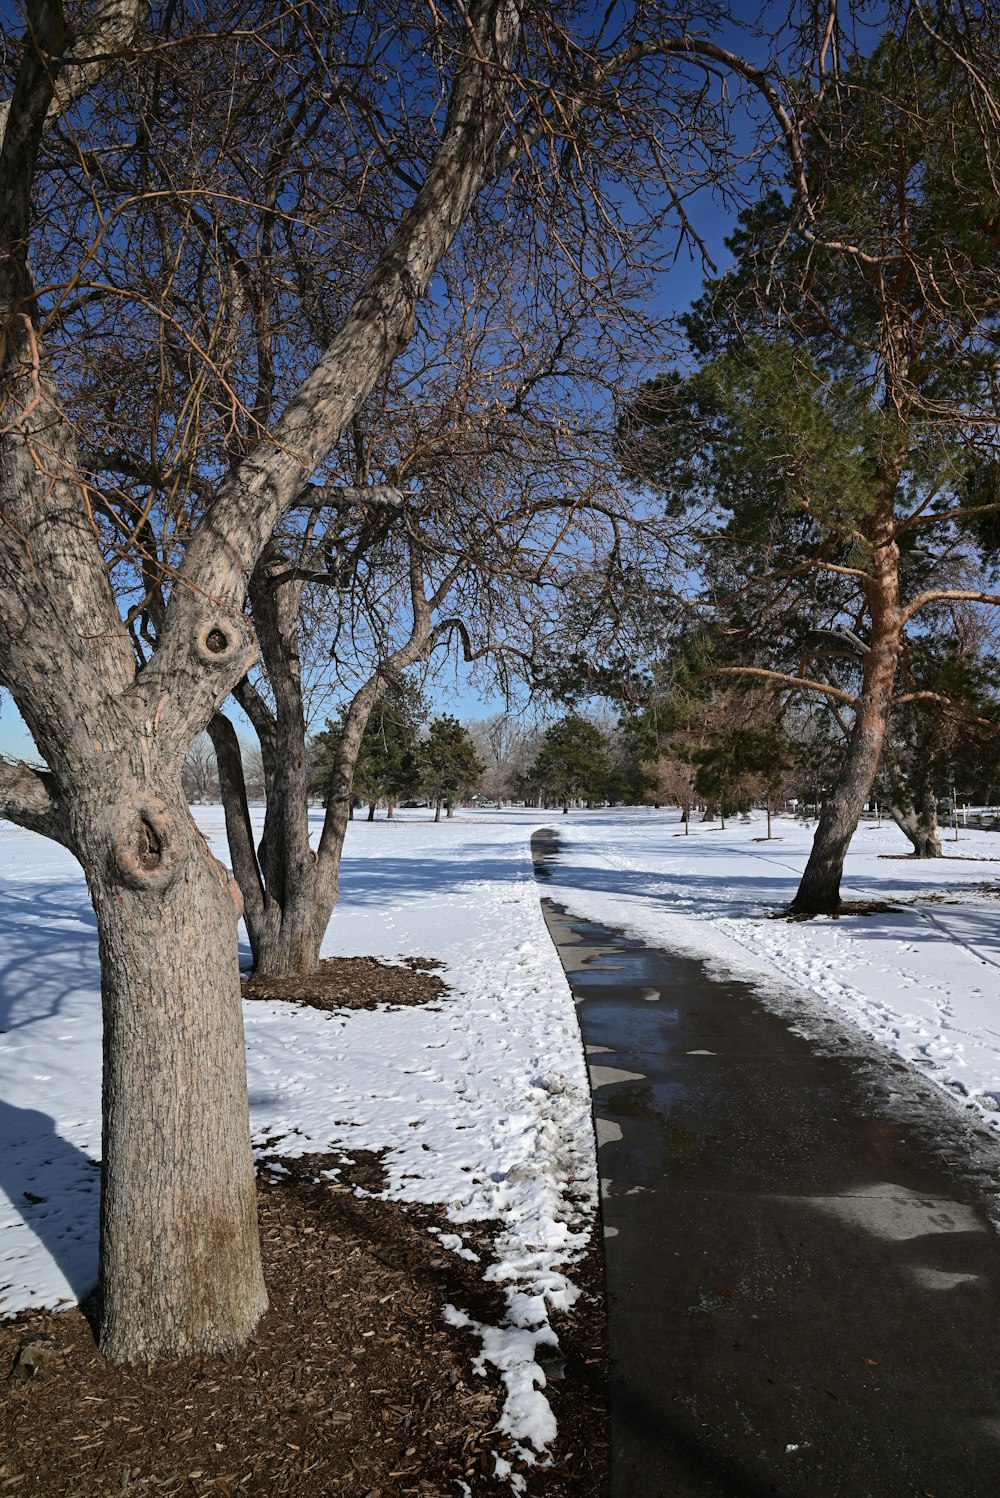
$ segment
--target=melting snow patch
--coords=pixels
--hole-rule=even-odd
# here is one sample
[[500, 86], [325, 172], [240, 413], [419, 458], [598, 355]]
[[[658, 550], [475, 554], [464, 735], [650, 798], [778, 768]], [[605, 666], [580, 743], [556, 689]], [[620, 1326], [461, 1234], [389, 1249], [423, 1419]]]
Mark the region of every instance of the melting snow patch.
[[454, 1252], [459, 1256], [471, 1262], [480, 1262], [480, 1256], [472, 1250], [466, 1247], [461, 1236], [457, 1234], [450, 1234], [434, 1226], [430, 1226], [427, 1230], [429, 1234], [437, 1237], [441, 1247], [447, 1250]]
[[474, 1371], [484, 1376], [487, 1363], [498, 1371], [506, 1391], [505, 1403], [497, 1427], [517, 1443], [519, 1457], [533, 1464], [556, 1435], [557, 1427], [550, 1405], [541, 1391], [547, 1384], [546, 1374], [536, 1358], [536, 1350], [541, 1345], [558, 1350], [558, 1341], [547, 1323], [535, 1329], [513, 1326], [495, 1327], [475, 1321], [464, 1312], [449, 1304], [444, 1307], [444, 1320], [451, 1326], [472, 1331], [482, 1340], [482, 1351], [473, 1363]]

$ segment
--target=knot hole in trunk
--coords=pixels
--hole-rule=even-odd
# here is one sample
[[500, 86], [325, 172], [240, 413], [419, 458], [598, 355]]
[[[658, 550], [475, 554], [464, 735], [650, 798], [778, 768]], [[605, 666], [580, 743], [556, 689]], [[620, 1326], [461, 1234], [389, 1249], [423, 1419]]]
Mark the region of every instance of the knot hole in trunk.
[[214, 667], [220, 667], [228, 665], [247, 648], [247, 627], [241, 616], [234, 615], [231, 619], [215, 617], [203, 622], [196, 638], [196, 654], [204, 664]]
[[116, 810], [111, 842], [115, 865], [122, 882], [129, 888], [146, 891], [164, 891], [177, 877], [184, 860], [183, 845], [173, 818], [165, 803], [154, 797], [148, 796], [123, 803]]

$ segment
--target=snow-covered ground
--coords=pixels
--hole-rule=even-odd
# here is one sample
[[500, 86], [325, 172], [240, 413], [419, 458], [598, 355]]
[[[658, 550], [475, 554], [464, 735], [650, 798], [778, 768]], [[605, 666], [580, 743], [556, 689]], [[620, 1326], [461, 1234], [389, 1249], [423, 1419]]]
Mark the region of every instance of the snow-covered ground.
[[[457, 1231], [440, 1239], [445, 1248], [469, 1254], [461, 1239], [462, 1223], [496, 1218], [502, 1223], [488, 1273], [506, 1292], [507, 1326], [481, 1329], [484, 1357], [496, 1365], [507, 1387], [503, 1427], [540, 1451], [556, 1430], [534, 1349], [557, 1340], [548, 1317], [576, 1299], [570, 1268], [589, 1240], [596, 1204], [596, 1175], [588, 1082], [572, 998], [544, 925], [529, 857], [530, 815], [431, 823], [423, 812], [410, 819], [351, 824], [342, 874], [342, 899], [328, 933], [323, 955], [431, 956], [444, 960], [449, 995], [435, 1005], [333, 1014], [281, 1002], [250, 1002], [245, 1009], [251, 1118], [256, 1147], [268, 1156], [357, 1149], [383, 1152], [392, 1197], [444, 1205]], [[74, 1300], [90, 1291], [96, 1278], [100, 1136], [100, 1000], [96, 929], [81, 871], [68, 853], [38, 837], [0, 822], [0, 1314]], [[221, 858], [226, 856], [222, 811], [204, 808], [197, 818]], [[452, 1324], [470, 1324], [459, 1306], [446, 1309]]]
[[[323, 948], [328, 955], [433, 956], [445, 961], [449, 996], [430, 1007], [329, 1014], [278, 1002], [246, 1006], [248, 1062], [254, 1142], [269, 1155], [357, 1148], [384, 1152], [391, 1196], [443, 1204], [456, 1229], [443, 1245], [463, 1253], [462, 1224], [479, 1218], [500, 1220], [492, 1275], [507, 1293], [507, 1327], [481, 1329], [483, 1356], [498, 1365], [509, 1392], [503, 1422], [520, 1440], [541, 1448], [555, 1429], [534, 1348], [555, 1339], [548, 1316], [573, 1302], [572, 1265], [588, 1237], [596, 1204], [596, 1172], [584, 1058], [568, 987], [544, 927], [529, 858], [529, 833], [540, 824], [558, 828], [564, 851], [546, 891], [579, 914], [712, 960], [723, 971], [756, 977], [765, 996], [794, 984], [837, 1009], [1000, 1127], [1000, 901], [1000, 835], [964, 832], [944, 862], [916, 863], [885, 858], [908, 847], [893, 826], [862, 828], [849, 854], [845, 896], [898, 900], [900, 912], [793, 924], [768, 918], [792, 897], [813, 830], [785, 817], [765, 843], [763, 823], [695, 824], [686, 838], [675, 813], [637, 809], [557, 815], [525, 811], [469, 813], [434, 826], [424, 813], [350, 826], [342, 879], [343, 895]], [[90, 1290], [96, 1271], [100, 1097], [99, 973], [94, 922], [80, 868], [62, 849], [0, 822], [0, 1313], [70, 1301]], [[226, 857], [221, 812], [208, 808], [197, 815], [220, 856]], [[469, 1324], [460, 1305], [442, 1310], [454, 1324]]]

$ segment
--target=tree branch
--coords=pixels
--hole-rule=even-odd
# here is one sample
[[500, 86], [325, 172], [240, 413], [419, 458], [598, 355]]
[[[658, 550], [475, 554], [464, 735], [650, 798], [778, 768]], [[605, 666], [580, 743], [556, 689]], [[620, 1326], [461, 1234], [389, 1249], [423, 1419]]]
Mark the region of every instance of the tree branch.
[[799, 690], [817, 692], [852, 706], [856, 706], [857, 698], [844, 690], [819, 681], [758, 667], [718, 667], [699, 673], [691, 679], [692, 683], [718, 676], [750, 676], [767, 680]]
[[[46, 111], [47, 120], [54, 119], [90, 89], [115, 56], [120, 55], [132, 41], [147, 7], [144, 0], [104, 0], [90, 21], [72, 40], [63, 53], [57, 82]], [[10, 97], [0, 102], [0, 142], [4, 141], [13, 101]], [[39, 42], [37, 19], [40, 7], [37, 3], [29, 8], [29, 23], [36, 46]], [[59, 10], [61, 19], [61, 6], [45, 9]]]
[[387, 484], [365, 485], [324, 485], [306, 485], [293, 502], [291, 508], [297, 510], [316, 511], [325, 507], [346, 508], [365, 505], [395, 509], [402, 509], [406, 499], [405, 493], [395, 486]]
[[912, 691], [892, 698], [893, 707], [909, 703], [925, 701], [938, 704], [948, 709], [961, 721], [983, 727], [995, 731], [1000, 725], [994, 720], [985, 719], [967, 710], [963, 704], [944, 694], [925, 689]]
[[968, 601], [1000, 606], [1000, 595], [976, 589], [929, 589], [915, 597], [902, 611], [902, 619], [904, 623], [908, 621], [918, 612], [931, 603], [947, 601]]
[[0, 815], [20, 826], [52, 839], [73, 851], [73, 845], [68, 823], [56, 787], [54, 777], [46, 771], [37, 770], [22, 761], [13, 761], [0, 757]]
[[[220, 488], [195, 531], [171, 600], [157, 653], [135, 683], [134, 692], [142, 704], [159, 700], [165, 681], [186, 670], [207, 598], [234, 620], [241, 616], [248, 578], [279, 521], [302, 492], [304, 480], [322, 463], [385, 369], [410, 340], [417, 302], [455, 237], [485, 179], [512, 86], [510, 69], [521, 28], [519, 9], [513, 0], [475, 0], [467, 16], [467, 42], [457, 67], [440, 144], [421, 189], [367, 279], [342, 326], [273, 427]], [[218, 703], [216, 683], [203, 677], [186, 695], [188, 726], [197, 729]]]

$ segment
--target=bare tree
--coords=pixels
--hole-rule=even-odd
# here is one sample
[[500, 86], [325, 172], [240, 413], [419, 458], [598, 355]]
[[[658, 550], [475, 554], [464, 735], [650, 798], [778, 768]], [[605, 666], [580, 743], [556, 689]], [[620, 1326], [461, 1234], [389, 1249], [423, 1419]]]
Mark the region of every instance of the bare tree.
[[182, 783], [189, 802], [202, 802], [219, 799], [219, 780], [215, 754], [210, 737], [205, 734], [199, 736], [188, 749], [182, 768]]
[[[134, 1361], [239, 1345], [267, 1304], [260, 1268], [235, 937], [240, 894], [198, 835], [184, 804], [180, 772], [187, 747], [252, 661], [257, 647], [242, 611], [247, 580], [279, 520], [410, 331], [414, 306], [483, 181], [506, 116], [508, 70], [520, 29], [513, 6], [481, 5], [453, 35], [451, 99], [439, 143], [413, 206], [369, 274], [337, 335], [274, 422], [212, 494], [185, 550], [158, 622], [155, 649], [140, 669], [111, 588], [77, 436], [44, 348], [45, 319], [28, 261], [33, 199], [46, 121], [63, 108], [57, 89], [62, 68], [74, 88], [71, 40], [57, 4], [34, 3], [0, 153], [0, 299], [3, 321], [3, 445], [0, 451], [3, 675], [50, 769], [3, 767], [3, 809], [11, 818], [66, 843], [84, 865], [97, 913], [101, 945], [106, 1057], [101, 1257], [102, 1348], [113, 1360]], [[128, 12], [123, 41], [132, 40], [141, 7], [113, 7]]]
[[[25, 41], [12, 51], [0, 162], [0, 671], [48, 768], [0, 763], [0, 811], [63, 844], [82, 862], [95, 908], [101, 949], [105, 1052], [100, 1346], [113, 1361], [147, 1361], [238, 1346], [267, 1304], [260, 1266], [236, 949], [241, 894], [192, 824], [180, 779], [185, 753], [264, 649], [293, 650], [281, 595], [267, 589], [284, 564], [272, 538], [323, 466], [413, 332], [418, 306], [470, 214], [533, 218], [595, 282], [642, 258], [699, 169], [715, 175], [726, 145], [725, 104], [713, 70], [730, 64], [781, 122], [781, 104], [761, 73], [641, 6], [615, 36], [612, 12], [573, 35], [547, 7], [492, 0], [413, 13], [389, 5], [355, 10], [231, 0], [206, 19], [197, 6], [146, 9], [136, 0], [103, 0], [74, 32], [57, 0], [25, 0]], [[324, 300], [306, 292], [330, 241], [337, 271]], [[608, 249], [591, 254], [593, 223], [609, 225]], [[412, 518], [407, 537], [421, 542], [422, 520]], [[244, 611], [250, 585], [257, 632]]]
[[499, 806], [515, 798], [518, 782], [526, 773], [537, 754], [540, 745], [541, 731], [536, 724], [523, 722], [514, 712], [502, 711], [480, 720], [471, 720], [467, 726], [478, 752], [486, 767], [483, 780], [484, 793]]
[[[339, 867], [352, 798], [354, 768], [368, 717], [386, 690], [415, 667], [432, 667], [438, 654], [455, 654], [488, 670], [501, 688], [513, 670], [523, 679], [549, 622], [546, 598], [590, 584], [599, 564], [623, 578], [639, 547], [648, 558], [654, 547], [653, 525], [632, 518], [625, 495], [617, 493], [608, 452], [570, 422], [551, 389], [571, 378], [556, 352], [565, 330], [554, 330], [530, 363], [524, 360], [505, 400], [483, 396], [482, 373], [445, 359], [447, 339], [438, 344], [439, 373], [414, 402], [367, 411], [365, 485], [316, 489], [305, 528], [282, 528], [251, 579], [250, 591], [265, 675], [239, 684], [235, 695], [258, 731], [267, 781], [267, 812], [260, 847], [253, 848], [232, 727], [217, 713], [209, 728], [219, 753], [233, 866], [244, 894], [245, 912], [257, 969], [261, 974], [313, 971], [339, 890]], [[324, 798], [326, 813], [316, 852], [311, 850], [305, 773], [308, 718], [302, 682], [300, 641], [322, 639], [343, 680], [353, 683]], [[489, 360], [487, 385], [500, 378], [501, 367]], [[601, 560], [617, 551], [616, 564]]]

